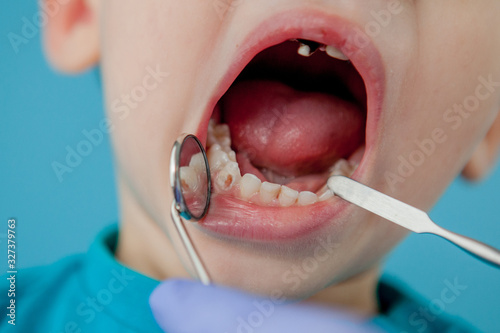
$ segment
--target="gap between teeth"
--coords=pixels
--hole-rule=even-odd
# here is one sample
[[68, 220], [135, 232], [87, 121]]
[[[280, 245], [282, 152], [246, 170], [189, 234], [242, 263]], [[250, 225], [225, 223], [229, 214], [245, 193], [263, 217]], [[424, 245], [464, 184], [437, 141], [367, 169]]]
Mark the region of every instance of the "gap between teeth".
[[[220, 194], [225, 193], [233, 195], [242, 200], [265, 206], [279, 206], [283, 207], [311, 205], [319, 201], [324, 201], [333, 197], [333, 193], [325, 186], [316, 193], [305, 191], [299, 192], [286, 186], [268, 182], [262, 182], [257, 176], [250, 174], [241, 175], [235, 153], [231, 148], [231, 142], [228, 124], [216, 124], [214, 120], [210, 120], [207, 139], [207, 157], [209, 162], [214, 192]], [[199, 153], [193, 156], [188, 166], [183, 167], [182, 182], [184, 188], [190, 191], [195, 191], [198, 187], [198, 174], [204, 170], [204, 162], [202, 154]], [[344, 159], [339, 159], [330, 169], [330, 175], [341, 175], [351, 177], [357, 167]]]
[[333, 58], [345, 61], [349, 60], [349, 59], [342, 51], [335, 47], [331, 45], [322, 45], [319, 47], [311, 51], [311, 47], [304, 42], [299, 42], [299, 46], [297, 50], [297, 53], [302, 56], [307, 57], [311, 56], [314, 53], [319, 50], [320, 51], [326, 52], [327, 55]]

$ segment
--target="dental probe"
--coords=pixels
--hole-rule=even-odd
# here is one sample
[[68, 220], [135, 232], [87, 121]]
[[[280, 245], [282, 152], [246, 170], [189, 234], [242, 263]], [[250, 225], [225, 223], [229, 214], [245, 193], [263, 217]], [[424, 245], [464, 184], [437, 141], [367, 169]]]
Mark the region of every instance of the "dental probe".
[[342, 176], [332, 176], [327, 180], [327, 185], [333, 193], [343, 199], [390, 221], [416, 233], [427, 233], [439, 236], [449, 241], [477, 258], [500, 269], [500, 251], [490, 246], [476, 240], [455, 233], [441, 227], [434, 223], [430, 218], [427, 213], [375, 190], [349, 178]]

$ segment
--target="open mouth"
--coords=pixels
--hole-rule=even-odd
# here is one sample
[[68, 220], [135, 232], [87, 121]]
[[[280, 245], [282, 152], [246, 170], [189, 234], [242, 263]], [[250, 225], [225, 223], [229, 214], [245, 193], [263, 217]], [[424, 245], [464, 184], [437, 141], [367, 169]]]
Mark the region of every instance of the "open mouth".
[[[356, 176], [355, 172], [361, 164], [369, 143], [367, 139], [370, 117], [369, 106], [376, 103], [379, 110], [381, 94], [378, 88], [381, 81], [378, 55], [369, 55], [375, 48], [365, 46], [362, 51], [348, 44], [350, 33], [342, 37], [334, 30], [340, 23], [330, 25], [333, 32], [328, 34], [316, 17], [316, 27], [309, 25], [310, 38], [303, 28], [283, 30], [278, 27], [274, 41], [257, 51], [247, 63], [243, 65], [213, 107], [207, 129], [201, 129], [201, 138], [206, 137], [206, 146], [213, 184], [211, 208], [207, 217], [199, 223], [202, 228], [226, 236], [263, 241], [269, 240], [297, 238], [326, 224], [332, 224], [347, 205], [337, 200], [325, 185], [330, 175]], [[362, 72], [357, 69], [356, 61], [369, 59]], [[192, 160], [194, 169], [197, 162]]]
[[356, 168], [364, 150], [364, 142], [366, 111], [366, 96], [363, 80], [353, 66], [339, 50], [313, 41], [300, 40], [284, 42], [266, 49], [260, 53], [249, 63], [217, 104], [208, 127], [207, 150], [212, 175], [215, 193], [229, 195], [258, 205], [276, 207], [304, 206], [329, 199], [334, 195], [325, 186], [328, 177], [333, 174], [351, 176]]

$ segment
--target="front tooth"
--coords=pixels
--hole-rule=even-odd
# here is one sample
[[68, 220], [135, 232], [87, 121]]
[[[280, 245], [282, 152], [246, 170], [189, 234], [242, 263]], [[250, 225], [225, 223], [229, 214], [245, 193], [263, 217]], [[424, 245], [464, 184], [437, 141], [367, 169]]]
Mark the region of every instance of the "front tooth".
[[311, 54], [311, 50], [309, 46], [305, 44], [301, 43], [297, 51], [298, 54], [303, 56], [305, 57], [309, 57]]
[[245, 199], [249, 199], [251, 196], [259, 191], [261, 186], [261, 182], [259, 178], [252, 174], [247, 173], [241, 178], [240, 187], [240, 191], [241, 197]]
[[282, 184], [280, 193], [278, 199], [280, 203], [280, 205], [284, 207], [288, 207], [294, 204], [299, 196], [299, 192], [288, 187]]
[[209, 149], [208, 154], [208, 159], [211, 171], [212, 170], [218, 170], [225, 166], [230, 160], [228, 155], [226, 152], [222, 151], [220, 146], [216, 144]]
[[267, 182], [263, 182], [260, 189], [260, 198], [262, 202], [262, 203], [267, 204], [271, 202], [275, 199], [276, 199], [280, 191], [281, 187], [280, 185], [273, 183]]
[[220, 190], [228, 190], [232, 188], [234, 184], [239, 182], [241, 178], [240, 171], [237, 162], [228, 162], [224, 167], [218, 174], [216, 177], [214, 185]]
[[206, 171], [205, 165], [205, 161], [202, 153], [200, 152], [191, 157], [191, 159], [189, 163], [189, 167], [193, 168], [197, 173], [201, 173]]
[[179, 169], [182, 187], [187, 190], [188, 189], [194, 192], [198, 189], [198, 173], [194, 170], [196, 169], [186, 166], [184, 166]]
[[318, 200], [318, 198], [316, 194], [309, 191], [303, 191], [299, 193], [298, 200], [298, 205], [303, 206], [313, 204], [317, 202]]
[[333, 197], [334, 195], [332, 191], [328, 189], [329, 190], [327, 190], [320, 196], [319, 197], [319, 201], [325, 201]]
[[326, 53], [331, 57], [342, 60], [349, 60], [349, 58], [345, 55], [338, 49], [333, 46], [329, 45], [326, 48]]

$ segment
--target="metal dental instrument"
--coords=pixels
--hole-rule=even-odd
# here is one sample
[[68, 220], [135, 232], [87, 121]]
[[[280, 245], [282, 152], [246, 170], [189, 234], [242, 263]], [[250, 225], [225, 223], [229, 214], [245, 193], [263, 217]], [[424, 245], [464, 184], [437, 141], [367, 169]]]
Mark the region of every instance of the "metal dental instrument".
[[[178, 233], [198, 277], [204, 285], [209, 285], [211, 281], [206, 269], [197, 252], [187, 232], [182, 220], [197, 221], [203, 218], [207, 213], [210, 201], [211, 191], [211, 182], [210, 171], [205, 150], [196, 136], [188, 134], [184, 134], [177, 139], [172, 149], [170, 164], [170, 181], [174, 196], [171, 208], [171, 216]], [[191, 182], [186, 185], [189, 175]], [[191, 161], [196, 159], [198, 163]], [[192, 163], [193, 167], [189, 167]]]
[[470, 238], [454, 233], [435, 224], [425, 212], [395, 199], [344, 176], [332, 176], [327, 180], [327, 185], [334, 194], [345, 200], [369, 211], [405, 228], [416, 233], [425, 233], [434, 234], [443, 238], [458, 246], [477, 258], [496, 267], [500, 268], [500, 251], [490, 246]]

